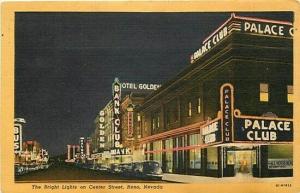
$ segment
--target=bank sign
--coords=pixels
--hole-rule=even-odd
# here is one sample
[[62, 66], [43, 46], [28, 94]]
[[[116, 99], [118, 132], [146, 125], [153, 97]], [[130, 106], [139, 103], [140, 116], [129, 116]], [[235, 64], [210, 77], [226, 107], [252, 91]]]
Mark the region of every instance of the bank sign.
[[113, 85], [112, 83], [113, 97], [113, 134], [114, 138], [113, 139], [114, 147], [116, 148], [120, 147], [121, 141], [121, 105], [120, 107], [121, 99], [121, 86], [119, 81], [118, 78], [115, 78]]
[[190, 62], [193, 63], [206, 53], [209, 51], [223, 40], [227, 38], [231, 34], [234, 32], [237, 32], [253, 34], [267, 36], [292, 38], [294, 29], [292, 24], [288, 22], [275, 21], [271, 20], [254, 18], [237, 16], [233, 13], [230, 18], [224, 23], [215, 31], [203, 41], [199, 49], [194, 52], [190, 57]]

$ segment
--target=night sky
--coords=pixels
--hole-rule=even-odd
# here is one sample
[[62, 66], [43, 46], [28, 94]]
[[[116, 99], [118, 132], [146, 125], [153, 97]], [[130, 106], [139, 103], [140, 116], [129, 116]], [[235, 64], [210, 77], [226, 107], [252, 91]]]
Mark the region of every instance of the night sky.
[[[50, 156], [65, 153], [67, 144], [78, 144], [80, 136], [89, 136], [94, 130], [93, 122], [97, 114], [111, 98], [111, 87], [115, 76], [122, 82], [151, 83], [162, 84], [180, 72], [185, 66], [189, 65], [189, 56], [199, 48], [204, 39], [230, 17], [230, 13], [16, 13], [15, 54], [15, 117], [25, 118], [27, 122], [23, 130], [24, 141], [33, 139], [39, 141], [43, 147], [49, 150]], [[237, 15], [258, 17], [288, 21], [292, 22], [292, 13], [282, 12], [280, 13], [237, 13]]]

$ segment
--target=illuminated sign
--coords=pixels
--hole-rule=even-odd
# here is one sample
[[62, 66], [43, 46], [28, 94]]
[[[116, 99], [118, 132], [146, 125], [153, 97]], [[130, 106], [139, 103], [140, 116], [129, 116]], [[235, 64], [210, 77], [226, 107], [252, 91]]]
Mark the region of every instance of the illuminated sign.
[[210, 144], [219, 141], [221, 141], [221, 133], [220, 124], [221, 126], [220, 120], [213, 122], [208, 125], [207, 125], [202, 128], [201, 127], [201, 132], [202, 140], [204, 144]]
[[17, 153], [21, 152], [22, 150], [22, 138], [21, 140], [22, 136], [21, 138], [22, 134], [22, 128], [21, 124], [15, 124], [14, 129], [14, 152]]
[[293, 27], [288, 25], [282, 25], [274, 24], [259, 22], [251, 22], [245, 21], [243, 24], [242, 32], [246, 32], [259, 34], [266, 35], [279, 36], [292, 37], [293, 35]]
[[128, 134], [127, 132], [128, 137], [132, 137], [133, 133], [133, 112], [131, 111], [129, 111], [127, 115], [128, 115], [128, 132], [127, 130]]
[[111, 155], [132, 155], [132, 152], [130, 148], [118, 148], [116, 149], [111, 149], [110, 152]]
[[293, 159], [268, 159], [268, 169], [272, 170], [285, 169], [293, 169]]
[[292, 120], [282, 119], [278, 118], [274, 119], [268, 118], [268, 119], [261, 117], [254, 118], [248, 117], [243, 118], [242, 116], [240, 117], [235, 118], [235, 140], [238, 141], [261, 141], [288, 142], [292, 142], [293, 140], [293, 124]]
[[121, 83], [121, 87], [122, 89], [133, 90], [156, 90], [160, 87], [162, 86], [159, 84], [141, 84], [133, 83], [129, 83], [123, 82], [125, 83]]
[[209, 39], [203, 42], [202, 46], [195, 52], [191, 56], [191, 63], [192, 63], [199, 58], [204, 54], [207, 52], [218, 43], [228, 35], [228, 30], [227, 26], [225, 26], [217, 33]]
[[190, 62], [193, 63], [210, 50], [214, 47], [233, 32], [235, 31], [244, 33], [248, 33], [262, 35], [270, 36], [293, 37], [293, 31], [294, 29], [292, 24], [288, 22], [284, 22], [262, 19], [246, 17], [235, 16], [233, 13], [230, 18], [226, 21], [215, 31], [203, 41], [199, 49], [194, 52], [190, 57]]
[[14, 121], [15, 122], [14, 125], [14, 153], [16, 154], [21, 153], [22, 149], [22, 123], [26, 123], [25, 119], [23, 118], [15, 118]]
[[220, 92], [221, 98], [221, 112], [222, 114], [221, 125], [223, 132], [223, 141], [226, 142], [231, 142], [232, 140], [233, 121], [233, 86], [230, 84], [224, 84], [221, 88], [221, 94]]
[[114, 139], [113, 137], [114, 143], [114, 147], [119, 147], [121, 143], [121, 115], [120, 111], [121, 111], [120, 107], [121, 97], [121, 86], [117, 77], [115, 80], [113, 84], [113, 119], [113, 123]]
[[104, 128], [105, 120], [105, 113], [102, 109], [99, 113], [99, 148], [104, 148], [105, 146], [105, 126]]
[[83, 159], [85, 155], [84, 154], [84, 137], [80, 137], [80, 144], [79, 142], [80, 150], [80, 155], [82, 159]]

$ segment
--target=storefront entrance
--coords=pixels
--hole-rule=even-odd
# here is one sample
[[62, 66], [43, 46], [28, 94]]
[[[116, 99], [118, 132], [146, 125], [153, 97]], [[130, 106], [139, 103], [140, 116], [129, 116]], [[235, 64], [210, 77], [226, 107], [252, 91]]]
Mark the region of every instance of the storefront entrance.
[[253, 165], [252, 161], [253, 151], [251, 150], [244, 150], [240, 151], [235, 151], [235, 157], [236, 161], [235, 168], [235, 172], [236, 176], [247, 175], [252, 175], [252, 165]]

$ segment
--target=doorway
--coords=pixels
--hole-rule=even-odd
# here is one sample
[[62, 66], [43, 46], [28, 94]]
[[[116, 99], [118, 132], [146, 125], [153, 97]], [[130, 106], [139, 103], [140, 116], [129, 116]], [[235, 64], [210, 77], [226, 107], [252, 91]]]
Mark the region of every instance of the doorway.
[[241, 150], [239, 151], [235, 151], [235, 157], [236, 161], [235, 168], [235, 172], [236, 176], [239, 175], [239, 176], [243, 175], [243, 176], [247, 175], [251, 175], [252, 177], [252, 165], [253, 165], [252, 161], [253, 151], [251, 150]]

